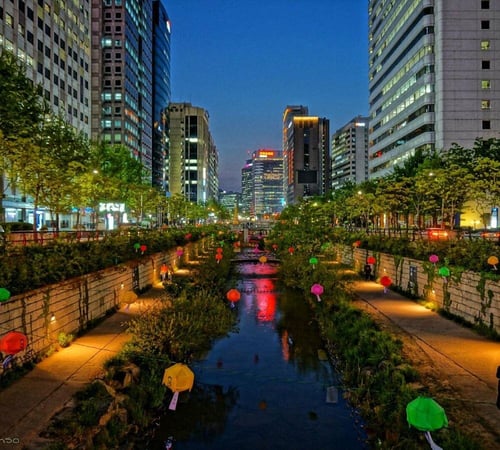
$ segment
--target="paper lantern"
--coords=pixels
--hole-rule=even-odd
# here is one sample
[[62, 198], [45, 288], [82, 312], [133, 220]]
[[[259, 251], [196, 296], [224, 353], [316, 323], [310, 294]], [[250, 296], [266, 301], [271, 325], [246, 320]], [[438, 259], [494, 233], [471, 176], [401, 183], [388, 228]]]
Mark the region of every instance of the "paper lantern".
[[140, 248], [142, 254], [147, 250], [147, 246], [145, 245], [141, 245]]
[[141, 244], [137, 242], [135, 243], [134, 244], [134, 248], [137, 252], [140, 248]]
[[429, 261], [434, 264], [435, 264], [439, 261], [439, 257], [437, 255], [433, 254], [429, 256]]
[[375, 264], [376, 262], [376, 258], [372, 256], [369, 256], [367, 259], [367, 263], [370, 264]]
[[11, 296], [11, 294], [9, 290], [5, 288], [0, 288], [0, 302], [4, 302], [8, 300]]
[[267, 262], [267, 257], [263, 255], [263, 257], [262, 255], [259, 259], [259, 261], [263, 264]]
[[278, 245], [277, 244], [273, 244], [272, 247], [275, 252], [278, 248]]
[[500, 262], [499, 261], [498, 257], [494, 256], [490, 256], [487, 261], [489, 265], [493, 266], [493, 269], [496, 270], [498, 270], [497, 269], [496, 265]]
[[169, 410], [176, 410], [179, 392], [189, 390], [190, 392], [194, 384], [194, 373], [189, 368], [189, 367], [181, 363], [177, 363], [166, 369], [163, 376], [162, 383], [170, 389], [174, 394], [169, 406]]
[[313, 266], [311, 267], [315, 268], [315, 265], [318, 264], [318, 259], [316, 257], [312, 257], [309, 259], [309, 263]]
[[288, 251], [290, 255], [293, 255], [294, 251], [295, 251], [294, 246], [293, 248], [292, 246], [288, 248]]
[[183, 255], [184, 251], [182, 247], [177, 247], [176, 254], [179, 258]]
[[321, 284], [317, 283], [316, 283], [311, 286], [311, 293], [314, 295], [316, 295], [318, 302], [322, 302], [321, 301], [320, 295], [322, 295], [324, 291], [324, 288]]
[[447, 277], [450, 276], [450, 272], [449, 268], [443, 266], [439, 269], [438, 274], [443, 277]]
[[239, 301], [241, 296], [240, 292], [236, 289], [233, 288], [228, 291], [226, 295], [227, 299], [231, 302], [235, 302]]
[[221, 262], [219, 261], [222, 260], [223, 256], [221, 253], [220, 253], [217, 253], [215, 256], [216, 261], [217, 259], [217, 263]]
[[219, 247], [216, 249], [216, 253], [220, 254], [218, 253], [223, 253], [223, 249], [222, 247]]
[[188, 233], [184, 236], [186, 241], [189, 241], [191, 239], [192, 235], [191, 233]]
[[384, 288], [384, 293], [388, 292], [387, 291], [387, 289], [392, 283], [392, 281], [390, 277], [386, 276], [382, 276], [380, 280], [380, 282]]
[[356, 247], [357, 248], [361, 246], [361, 242], [362, 241], [358, 240], [352, 243], [353, 247]]
[[26, 349], [28, 342], [27, 336], [21, 332], [15, 331], [10, 331], [4, 336], [0, 340], [0, 352], [3, 352], [9, 355], [14, 355]]

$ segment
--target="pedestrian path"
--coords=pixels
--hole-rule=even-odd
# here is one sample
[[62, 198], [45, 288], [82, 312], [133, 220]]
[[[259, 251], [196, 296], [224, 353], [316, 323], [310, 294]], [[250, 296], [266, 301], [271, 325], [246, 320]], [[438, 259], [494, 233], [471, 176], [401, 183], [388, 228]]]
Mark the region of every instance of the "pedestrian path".
[[360, 302], [364, 302], [365, 309], [378, 313], [411, 336], [420, 349], [429, 356], [429, 361], [435, 361], [443, 373], [439, 374], [452, 389], [454, 397], [465, 404], [472, 405], [479, 418], [496, 431], [500, 443], [500, 410], [496, 406], [499, 384], [497, 377], [497, 369], [500, 365], [500, 343], [484, 338], [470, 329], [445, 318], [421, 305], [390, 290], [384, 291], [384, 287], [372, 281], [356, 281], [353, 286], [354, 292]]
[[46, 429], [50, 419], [57, 412], [80, 390], [102, 372], [104, 362], [119, 352], [130, 337], [126, 332], [126, 322], [132, 318], [145, 312], [158, 304], [165, 291], [160, 284], [152, 289], [133, 304], [126, 306], [71, 343], [69, 347], [62, 349], [43, 360], [28, 374], [0, 392], [0, 448], [33, 450], [43, 448], [43, 439], [39, 438], [39, 433]]

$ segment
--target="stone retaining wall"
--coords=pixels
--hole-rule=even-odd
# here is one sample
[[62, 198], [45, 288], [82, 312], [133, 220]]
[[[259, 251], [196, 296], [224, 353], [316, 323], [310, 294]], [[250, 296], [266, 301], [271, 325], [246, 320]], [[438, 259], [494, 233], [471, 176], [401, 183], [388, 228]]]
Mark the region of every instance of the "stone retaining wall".
[[26, 334], [28, 338], [29, 349], [41, 356], [56, 343], [60, 332], [75, 334], [86, 329], [94, 321], [102, 318], [111, 311], [124, 304], [127, 296], [142, 292], [160, 281], [160, 265], [165, 262], [175, 268], [190, 259], [196, 258], [204, 243], [194, 243], [183, 247], [184, 252], [180, 258], [176, 249], [171, 249], [166, 252], [144, 256], [138, 255], [137, 259], [121, 265], [45, 287], [12, 297], [7, 301], [0, 304], [0, 337], [13, 330]]
[[470, 324], [481, 324], [500, 333], [500, 281], [488, 279], [485, 274], [467, 271], [460, 272], [450, 267], [450, 276], [445, 278], [439, 275], [438, 270], [443, 265], [439, 262], [434, 264], [409, 258], [399, 257], [387, 254], [372, 252], [365, 249], [337, 245], [336, 250], [337, 260], [342, 263], [351, 266], [358, 272], [362, 272], [367, 256], [374, 256], [377, 262], [373, 267], [373, 274], [377, 282], [384, 274], [391, 278], [393, 285], [398, 287], [402, 292], [433, 302], [437, 307], [463, 319]]

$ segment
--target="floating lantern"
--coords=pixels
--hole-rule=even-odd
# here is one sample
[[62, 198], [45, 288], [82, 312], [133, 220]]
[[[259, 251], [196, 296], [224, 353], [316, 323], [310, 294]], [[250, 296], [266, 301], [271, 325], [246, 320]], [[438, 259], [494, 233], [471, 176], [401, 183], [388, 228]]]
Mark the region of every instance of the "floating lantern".
[[318, 265], [318, 259], [316, 257], [312, 257], [309, 260], [309, 262], [312, 266], [314, 270], [315, 267], [317, 263]]
[[226, 296], [229, 301], [234, 303], [235, 302], [239, 301], [241, 296], [240, 292], [237, 289], [233, 288], [234, 289], [231, 289], [227, 292]]
[[167, 368], [164, 372], [162, 383], [170, 389], [174, 394], [169, 406], [169, 410], [176, 410], [179, 393], [187, 390], [191, 391], [194, 384], [194, 374], [187, 365], [181, 363], [177, 363], [172, 366]]
[[11, 294], [9, 290], [5, 288], [0, 288], [0, 302], [4, 302], [8, 300], [11, 296]]
[[353, 247], [357, 248], [361, 246], [361, 242], [362, 241], [358, 240], [352, 243]]
[[267, 257], [263, 255], [263, 257], [262, 255], [259, 259], [259, 261], [263, 264], [267, 262]]
[[294, 247], [293, 248], [292, 246], [288, 248], [288, 251], [290, 255], [293, 255], [295, 250]]
[[392, 283], [392, 281], [390, 277], [386, 276], [382, 276], [380, 280], [380, 282], [384, 288], [384, 293], [388, 292], [387, 291], [387, 289]]
[[496, 272], [497, 268], [496, 266], [499, 262], [499, 261], [498, 257], [494, 256], [490, 256], [487, 261], [489, 265], [493, 266], [493, 268]]
[[0, 352], [3, 352], [9, 355], [14, 355], [26, 349], [28, 342], [27, 336], [21, 332], [15, 331], [10, 331], [4, 336], [0, 340]]
[[220, 263], [220, 259], [221, 261], [223, 257], [222, 253], [218, 253], [215, 256], [216, 261], [217, 259], [217, 263]]
[[311, 293], [314, 295], [316, 295], [318, 302], [322, 302], [321, 301], [320, 295], [322, 295], [324, 291], [324, 288], [321, 284], [317, 283], [316, 283], [311, 286]]
[[370, 264], [375, 264], [376, 262], [376, 258], [372, 256], [369, 256], [367, 259], [367, 263]]
[[141, 244], [137, 242], [135, 243], [134, 244], [134, 248], [136, 252], [140, 249], [141, 245]]
[[146, 245], [142, 245], [140, 246], [141, 254], [145, 254], [143, 253], [147, 250], [147, 246]]
[[127, 305], [126, 310], [130, 309], [130, 305], [136, 302], [138, 298], [138, 295], [133, 291], [126, 291], [121, 293], [120, 298], [121, 296], [121, 301]]
[[429, 256], [429, 261], [434, 264], [435, 264], [439, 261], [439, 257], [435, 254], [433, 254]]

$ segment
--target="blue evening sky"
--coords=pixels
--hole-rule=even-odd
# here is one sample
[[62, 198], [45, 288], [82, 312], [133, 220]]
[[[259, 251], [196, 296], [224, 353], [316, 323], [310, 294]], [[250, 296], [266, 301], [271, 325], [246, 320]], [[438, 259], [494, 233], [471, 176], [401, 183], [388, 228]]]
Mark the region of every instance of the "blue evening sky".
[[309, 115], [329, 118], [331, 134], [358, 115], [368, 115], [367, 0], [164, 0], [172, 24], [171, 53], [171, 85], [173, 102], [189, 102], [208, 111], [210, 118], [210, 128], [219, 153], [219, 167], [220, 185], [221, 189], [241, 191], [241, 169], [250, 153], [261, 148], [282, 149], [282, 115], [286, 105], [303, 105], [309, 107]]

